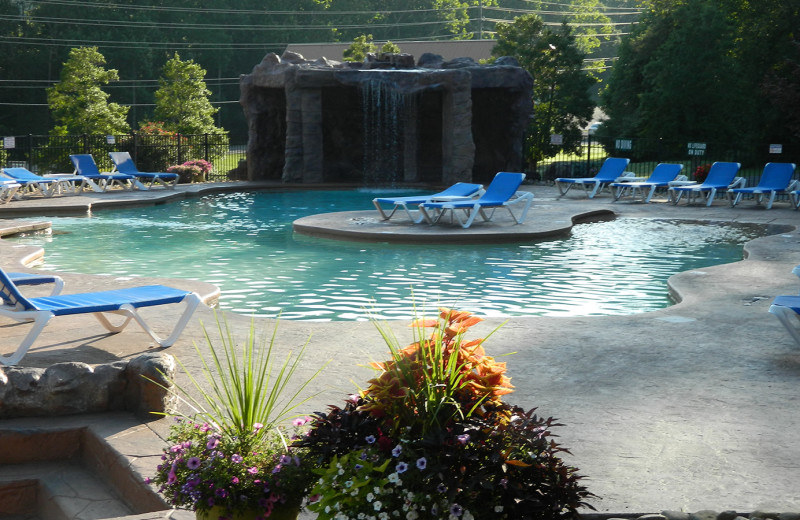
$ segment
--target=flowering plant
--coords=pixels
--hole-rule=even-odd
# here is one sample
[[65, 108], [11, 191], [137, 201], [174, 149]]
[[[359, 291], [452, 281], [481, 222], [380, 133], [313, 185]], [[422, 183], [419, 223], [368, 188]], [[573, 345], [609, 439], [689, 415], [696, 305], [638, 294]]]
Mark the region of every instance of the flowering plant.
[[[171, 430], [153, 481], [170, 505], [200, 511], [216, 507], [227, 514], [243, 510], [258, 511], [262, 518], [268, 518], [274, 510], [284, 504], [297, 508], [309, 487], [311, 474], [303, 459], [303, 449], [288, 447], [278, 432], [266, 436], [260, 435], [262, 424], [256, 424], [254, 430], [232, 439], [209, 423], [178, 418]], [[294, 424], [296, 429], [307, 423], [304, 419], [297, 419]]]
[[197, 159], [184, 162], [180, 165], [176, 165], [170, 166], [167, 170], [168, 173], [176, 173], [180, 175], [182, 182], [201, 182], [206, 180], [207, 176], [213, 170], [213, 165], [209, 162], [202, 159]]
[[[333, 406], [325, 413], [315, 414], [310, 431], [295, 444], [308, 449], [308, 457], [323, 468], [314, 471], [320, 477], [312, 490], [309, 508], [323, 519], [387, 520], [399, 516], [408, 520], [423, 518], [461, 520], [476, 518], [524, 518], [553, 519], [577, 515], [577, 511], [591, 495], [581, 483], [576, 469], [564, 464], [558, 455], [565, 450], [552, 440], [550, 429], [561, 424], [504, 402], [501, 397], [513, 391], [504, 365], [485, 355], [482, 339], [466, 341], [463, 334], [481, 319], [464, 312], [442, 309], [437, 320], [415, 320], [416, 340], [406, 348], [398, 348], [388, 331], [381, 330], [392, 353], [392, 360], [372, 365], [381, 372], [360, 395], [350, 397], [342, 408]], [[433, 332], [425, 338], [422, 331], [433, 327]]]
[[694, 173], [694, 179], [697, 183], [701, 183], [705, 181], [711, 168], [711, 164], [702, 164], [704, 165], [699, 165], [696, 169]]
[[298, 509], [314, 478], [311, 465], [305, 456], [306, 449], [290, 445], [307, 423], [307, 419], [295, 419], [291, 436], [282, 426], [292, 411], [307, 400], [297, 398], [320, 372], [322, 367], [304, 381], [290, 385], [306, 346], [295, 356], [290, 351], [282, 363], [275, 364], [274, 344], [277, 328], [269, 340], [257, 345], [253, 324], [243, 345], [238, 345], [226, 321], [217, 319], [221, 345], [213, 345], [209, 333], [202, 327], [209, 347], [207, 355], [195, 344], [196, 351], [206, 385], [201, 385], [181, 361], [176, 360], [194, 387], [193, 392], [188, 391], [169, 378], [170, 386], [163, 386], [179, 398], [181, 404], [194, 410], [190, 415], [176, 411], [177, 420], [172, 426], [155, 476], [151, 481], [171, 505], [201, 512], [213, 511], [226, 516], [238, 512], [257, 510], [261, 518], [268, 518], [280, 504], [289, 504]]

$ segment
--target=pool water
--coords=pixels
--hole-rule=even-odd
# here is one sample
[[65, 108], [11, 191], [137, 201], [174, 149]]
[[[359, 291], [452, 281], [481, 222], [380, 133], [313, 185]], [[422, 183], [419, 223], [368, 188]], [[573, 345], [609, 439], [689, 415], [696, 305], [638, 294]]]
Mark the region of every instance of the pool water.
[[359, 320], [371, 317], [408, 319], [415, 314], [430, 314], [438, 305], [452, 306], [484, 316], [563, 315], [609, 315], [632, 314], [670, 306], [666, 278], [681, 271], [741, 260], [744, 242], [765, 234], [763, 227], [627, 218], [575, 226], [569, 237], [524, 243], [481, 245], [397, 245], [326, 240], [293, 234], [291, 222], [300, 217], [324, 212], [369, 209], [376, 191], [352, 191], [255, 192], [219, 194], [152, 207], [103, 211], [88, 217], [54, 218], [52, 235], [32, 235], [15, 240], [46, 247], [44, 269], [114, 275], [120, 277], [143, 276], [180, 277], [207, 281], [221, 287], [220, 308], [241, 313], [304, 320]]

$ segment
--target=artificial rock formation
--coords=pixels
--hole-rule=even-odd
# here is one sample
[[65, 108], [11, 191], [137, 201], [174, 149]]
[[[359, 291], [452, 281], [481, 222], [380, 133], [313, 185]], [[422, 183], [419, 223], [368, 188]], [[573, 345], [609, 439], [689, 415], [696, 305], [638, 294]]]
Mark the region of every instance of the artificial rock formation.
[[312, 62], [293, 52], [280, 57], [270, 53], [248, 74], [240, 78], [241, 100], [249, 125], [248, 160], [248, 179], [308, 183], [347, 181], [383, 185], [398, 182], [418, 182], [449, 184], [459, 181], [488, 181], [499, 171], [522, 171], [524, 134], [531, 111], [532, 77], [511, 58], [501, 58], [491, 65], [479, 65], [467, 57], [445, 62], [439, 55], [423, 54], [415, 67], [413, 57], [406, 55], [387, 55], [378, 60], [373, 56], [363, 63], [344, 63], [321, 59]]
[[154, 419], [150, 414], [169, 410], [173, 401], [171, 393], [166, 390], [175, 371], [175, 360], [171, 355], [163, 353], [146, 353], [130, 360], [92, 366], [81, 362], [57, 363], [45, 369], [20, 367], [0, 367], [0, 419], [16, 417], [39, 417], [127, 410], [145, 419]]

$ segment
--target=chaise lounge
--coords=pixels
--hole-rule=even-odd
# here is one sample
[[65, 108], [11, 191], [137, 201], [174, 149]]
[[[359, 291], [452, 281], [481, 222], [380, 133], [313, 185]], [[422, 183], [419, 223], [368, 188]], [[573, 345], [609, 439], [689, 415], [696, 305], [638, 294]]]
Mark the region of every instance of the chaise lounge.
[[[412, 214], [409, 205], [418, 205], [428, 202], [443, 202], [455, 199], [469, 199], [484, 193], [482, 184], [476, 184], [459, 182], [453, 185], [441, 192], [430, 195], [411, 196], [401, 197], [385, 197], [373, 199], [373, 204], [380, 214], [384, 221], [392, 218], [399, 209], [402, 209], [414, 223], [420, 223], [425, 218], [420, 211], [416, 216]], [[387, 215], [381, 204], [393, 205], [391, 212]]]
[[166, 188], [174, 188], [178, 182], [179, 178], [179, 174], [173, 173], [161, 172], [157, 173], [153, 172], [140, 172], [136, 166], [128, 152], [109, 152], [109, 155], [114, 165], [114, 169], [112, 173], [118, 172], [124, 174], [130, 175], [145, 183], [146, 188], [150, 188], [154, 187], [158, 184]]
[[[113, 333], [121, 332], [134, 319], [148, 335], [162, 347], [171, 346], [179, 337], [201, 300], [196, 293], [177, 289], [161, 285], [153, 285], [104, 291], [30, 298], [23, 296], [9, 274], [0, 269], [0, 297], [2, 301], [0, 308], [0, 316], [5, 316], [17, 321], [32, 321], [33, 325], [14, 353], [7, 355], [0, 355], [0, 365], [16, 365], [25, 355], [49, 321], [56, 316], [66, 316], [82, 314], [93, 314], [107, 330]], [[137, 311], [139, 308], [172, 304], [185, 303], [185, 309], [168, 337], [163, 339], [154, 332]], [[121, 325], [113, 325], [104, 314], [118, 314], [125, 317]]]
[[623, 158], [613, 158], [609, 157], [605, 161], [596, 175], [590, 178], [556, 178], [554, 181], [560, 193], [560, 197], [565, 196], [573, 186], [578, 185], [582, 186], [589, 199], [592, 198], [607, 185], [620, 179], [625, 176], [625, 171], [631, 159]]
[[[517, 224], [522, 224], [533, 199], [533, 193], [524, 191], [517, 191], [525, 177], [525, 173], [498, 172], [484, 193], [478, 199], [463, 201], [437, 202], [425, 202], [419, 205], [419, 209], [426, 221], [432, 225], [440, 222], [443, 216], [448, 213], [456, 218], [463, 228], [469, 228], [479, 213], [484, 221], [490, 221], [493, 217], [495, 210], [501, 208], [506, 209]], [[519, 216], [514, 214], [511, 207], [518, 204], [522, 206]]]

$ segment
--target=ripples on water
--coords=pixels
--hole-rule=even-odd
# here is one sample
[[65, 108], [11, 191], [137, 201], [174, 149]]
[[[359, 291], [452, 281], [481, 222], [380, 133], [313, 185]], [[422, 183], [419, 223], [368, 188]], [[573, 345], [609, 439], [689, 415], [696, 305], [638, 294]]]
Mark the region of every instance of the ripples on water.
[[214, 283], [223, 289], [219, 307], [236, 312], [293, 319], [354, 320], [375, 316], [407, 319], [416, 313], [430, 315], [438, 305], [453, 306], [485, 316], [631, 314], [669, 306], [666, 278], [680, 271], [741, 260], [743, 242], [764, 234], [762, 227], [639, 219], [624, 219], [575, 226], [569, 237], [517, 244], [416, 246], [333, 241], [292, 234], [291, 222], [297, 218], [316, 213], [371, 208], [372, 191], [300, 191], [221, 194], [159, 206], [99, 212], [89, 218], [53, 218], [53, 236], [37, 235], [17, 240], [46, 247], [45, 269], [129, 276], [164, 276], [190, 278]]

